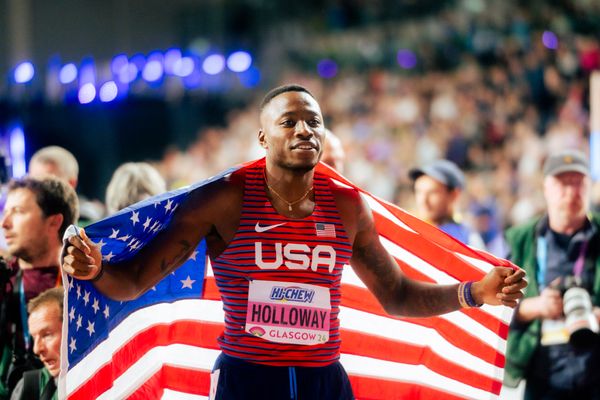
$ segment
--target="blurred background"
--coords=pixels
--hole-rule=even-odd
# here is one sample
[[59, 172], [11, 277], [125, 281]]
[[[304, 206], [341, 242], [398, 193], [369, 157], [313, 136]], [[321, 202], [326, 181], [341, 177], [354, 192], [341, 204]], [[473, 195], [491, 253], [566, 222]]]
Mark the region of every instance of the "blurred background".
[[[263, 156], [257, 145], [258, 101], [274, 85], [294, 82], [307, 86], [321, 103], [327, 126], [341, 138], [346, 154], [344, 174], [358, 185], [409, 210], [414, 202], [407, 170], [437, 158], [449, 158], [467, 173], [467, 194], [462, 198], [464, 215], [494, 234], [539, 212], [543, 206], [541, 187], [541, 165], [548, 151], [570, 147], [589, 150], [589, 75], [600, 66], [600, 2], [596, 0], [515, 1], [467, 0], [312, 0], [279, 2], [260, 0], [102, 0], [0, 0], [0, 154], [4, 167], [3, 178], [25, 175], [27, 162], [36, 149], [57, 144], [73, 152], [80, 164], [78, 192], [91, 199], [102, 199], [111, 174], [119, 164], [128, 161], [148, 161], [157, 167], [172, 188], [206, 178], [230, 165]], [[596, 186], [594, 203], [600, 202]]]

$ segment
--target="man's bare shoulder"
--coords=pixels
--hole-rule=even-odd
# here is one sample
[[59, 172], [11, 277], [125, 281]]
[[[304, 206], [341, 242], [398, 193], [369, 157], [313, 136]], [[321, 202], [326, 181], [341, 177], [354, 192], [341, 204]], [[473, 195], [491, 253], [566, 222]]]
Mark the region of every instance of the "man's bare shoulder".
[[225, 215], [229, 212], [236, 211], [240, 209], [243, 197], [243, 176], [241, 177], [237, 174], [230, 174], [205, 184], [191, 191], [186, 208], [193, 214], [202, 214], [210, 216], [219, 217]]
[[330, 185], [332, 194], [335, 200], [338, 211], [351, 241], [353, 240], [361, 224], [362, 215], [366, 212], [366, 205], [361, 196], [359, 190], [332, 179]]

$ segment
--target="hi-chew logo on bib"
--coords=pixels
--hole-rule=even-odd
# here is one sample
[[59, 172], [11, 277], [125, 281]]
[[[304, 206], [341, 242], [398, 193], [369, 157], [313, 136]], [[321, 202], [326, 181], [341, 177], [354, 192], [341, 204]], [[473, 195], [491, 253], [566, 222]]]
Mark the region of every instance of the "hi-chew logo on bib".
[[279, 300], [301, 302], [310, 302], [314, 299], [315, 291], [312, 289], [305, 289], [297, 286], [285, 287], [280, 286], [276, 286], [271, 289], [270, 300]]
[[272, 342], [308, 345], [314, 345], [329, 341], [330, 313], [331, 309], [329, 289], [314, 285], [273, 281], [260, 281], [256, 280], [249, 283], [247, 316], [245, 331], [255, 336]]

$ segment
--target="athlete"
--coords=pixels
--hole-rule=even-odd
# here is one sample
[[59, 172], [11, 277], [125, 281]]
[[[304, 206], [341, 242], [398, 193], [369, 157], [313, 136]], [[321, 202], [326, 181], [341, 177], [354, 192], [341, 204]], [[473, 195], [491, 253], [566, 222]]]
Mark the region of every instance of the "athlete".
[[347, 376], [339, 361], [339, 318], [341, 268], [348, 262], [389, 314], [424, 317], [451, 312], [465, 306], [464, 293], [471, 300], [469, 304], [516, 305], [526, 284], [523, 271], [496, 266], [482, 280], [472, 283], [467, 294], [464, 285], [438, 285], [414, 281], [406, 277], [380, 242], [370, 208], [355, 189], [340, 186], [314, 170], [321, 156], [325, 130], [319, 105], [310, 92], [301, 86], [287, 85], [270, 90], [261, 104], [258, 140], [267, 153], [264, 162], [206, 185], [190, 194], [180, 206], [170, 225], [125, 265], [102, 262], [99, 250], [81, 230], [81, 238], [72, 236], [62, 265], [66, 272], [80, 279], [92, 280], [99, 291], [116, 300], [130, 300], [142, 294], [185, 261], [202, 238], [206, 238], [209, 253], [224, 305], [225, 329], [219, 340], [222, 352], [213, 370], [215, 399], [353, 399], [352, 390]]

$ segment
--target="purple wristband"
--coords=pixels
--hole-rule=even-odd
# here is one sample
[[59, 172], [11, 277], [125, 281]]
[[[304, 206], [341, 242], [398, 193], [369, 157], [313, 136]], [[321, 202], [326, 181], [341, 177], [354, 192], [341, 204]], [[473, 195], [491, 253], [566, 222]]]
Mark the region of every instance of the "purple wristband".
[[477, 304], [471, 293], [471, 287], [473, 283], [473, 281], [468, 281], [464, 286], [464, 298], [466, 303], [471, 307], [480, 307], [483, 305], [481, 304]]

